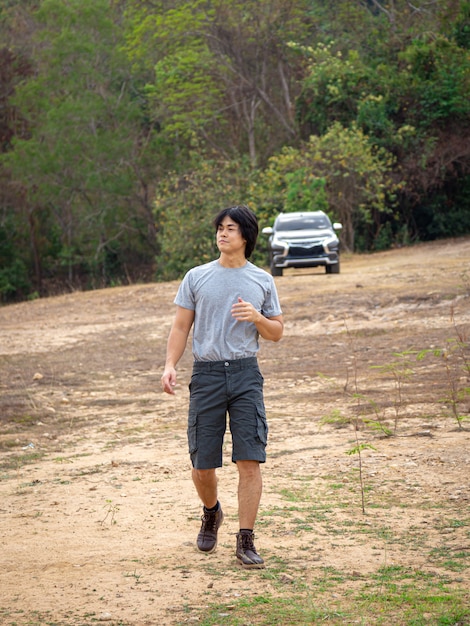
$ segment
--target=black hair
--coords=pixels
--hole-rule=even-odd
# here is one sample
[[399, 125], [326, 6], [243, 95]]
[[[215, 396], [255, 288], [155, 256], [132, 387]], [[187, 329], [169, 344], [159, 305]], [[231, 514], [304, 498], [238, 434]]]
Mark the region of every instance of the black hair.
[[237, 206], [226, 208], [220, 211], [214, 219], [213, 224], [216, 230], [217, 231], [224, 218], [227, 216], [239, 225], [241, 234], [246, 243], [245, 252], [245, 258], [249, 258], [253, 252], [257, 239], [259, 230], [257, 218], [253, 212], [245, 205], [237, 205]]

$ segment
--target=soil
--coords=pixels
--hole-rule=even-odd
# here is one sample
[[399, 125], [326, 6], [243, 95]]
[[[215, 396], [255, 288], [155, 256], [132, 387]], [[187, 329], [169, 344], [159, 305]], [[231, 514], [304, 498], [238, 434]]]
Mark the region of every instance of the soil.
[[[267, 464], [263, 467], [264, 489], [256, 530], [256, 545], [266, 561], [267, 570], [246, 572], [237, 565], [234, 550], [237, 521], [237, 474], [230, 460], [230, 437], [226, 439], [224, 466], [218, 472], [220, 497], [225, 514], [217, 551], [209, 557], [195, 550], [201, 507], [191, 481], [186, 442], [186, 416], [191, 359], [189, 346], [181, 362], [176, 397], [161, 393], [160, 381], [177, 282], [122, 287], [74, 294], [0, 307], [0, 624], [86, 624], [100, 622], [130, 625], [197, 623], [210, 605], [221, 604], [220, 622], [244, 600], [299, 594], [300, 584], [322, 605], [351, 610], [347, 600], [386, 565], [438, 574], [465, 594], [470, 587], [469, 553], [470, 441], [469, 349], [470, 325], [470, 238], [460, 238], [366, 255], [343, 255], [340, 275], [326, 275], [322, 269], [289, 270], [276, 280], [285, 318], [285, 337], [277, 344], [262, 341], [259, 359], [265, 379], [265, 398], [270, 429]], [[315, 585], [330, 572], [342, 573], [334, 588]], [[264, 623], [255, 613], [246, 624]], [[457, 554], [466, 556], [456, 570]], [[362, 462], [363, 489], [358, 469]]]

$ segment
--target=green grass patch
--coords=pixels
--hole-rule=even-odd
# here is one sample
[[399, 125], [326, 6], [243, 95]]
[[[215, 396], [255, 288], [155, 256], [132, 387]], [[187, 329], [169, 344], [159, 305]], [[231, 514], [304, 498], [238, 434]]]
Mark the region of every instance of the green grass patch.
[[304, 597], [295, 596], [291, 598], [278, 598], [266, 594], [239, 601], [235, 604], [221, 604], [213, 605], [208, 611], [197, 623], [203, 626], [213, 626], [223, 624], [227, 626], [246, 626], [254, 624], [266, 626], [292, 625], [297, 624], [336, 623], [331, 619], [343, 621], [346, 616], [341, 614], [334, 610], [316, 607], [313, 603], [306, 602]]
[[[395, 566], [382, 567], [374, 574], [353, 581], [355, 577], [331, 567], [319, 568], [317, 578], [308, 584], [304, 582], [299, 592], [299, 586], [283, 584], [282, 571], [287, 568], [288, 562], [283, 562], [280, 567], [275, 566], [269, 577], [275, 584], [276, 593], [246, 597], [230, 603], [214, 603], [198, 615], [198, 623], [207, 626], [252, 626], [303, 625], [320, 623], [337, 624], [354, 624], [384, 626], [392, 624], [402, 626], [470, 626], [470, 611], [467, 592], [462, 588], [455, 588], [452, 581], [436, 574]], [[271, 567], [263, 575], [267, 577]]]
[[26, 465], [32, 464], [37, 462], [45, 456], [44, 452], [37, 451], [33, 452], [25, 452], [21, 454], [13, 454], [3, 458], [0, 462], [0, 471], [5, 472], [13, 470], [18, 470], [22, 467]]

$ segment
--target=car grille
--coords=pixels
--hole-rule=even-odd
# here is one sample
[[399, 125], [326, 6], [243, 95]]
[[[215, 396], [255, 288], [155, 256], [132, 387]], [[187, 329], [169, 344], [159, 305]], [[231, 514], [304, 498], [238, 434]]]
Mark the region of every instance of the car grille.
[[315, 245], [306, 247], [302, 246], [296, 246], [290, 245], [288, 256], [297, 258], [302, 257], [306, 257], [323, 255], [325, 253], [324, 249], [322, 245]]

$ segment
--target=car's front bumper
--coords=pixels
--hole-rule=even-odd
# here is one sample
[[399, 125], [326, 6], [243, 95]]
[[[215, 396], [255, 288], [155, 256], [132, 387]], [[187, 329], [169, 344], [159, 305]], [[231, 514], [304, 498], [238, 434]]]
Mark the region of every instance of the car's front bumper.
[[293, 268], [333, 265], [339, 262], [339, 250], [337, 246], [333, 248], [318, 242], [312, 245], [304, 246], [295, 246], [279, 241], [271, 249], [272, 266], [280, 268], [294, 267]]
[[339, 255], [337, 252], [331, 253], [313, 257], [297, 257], [285, 256], [277, 254], [273, 254], [272, 259], [272, 266], [280, 268], [289, 268], [314, 267], [332, 265], [339, 263]]

